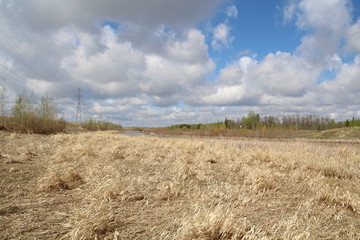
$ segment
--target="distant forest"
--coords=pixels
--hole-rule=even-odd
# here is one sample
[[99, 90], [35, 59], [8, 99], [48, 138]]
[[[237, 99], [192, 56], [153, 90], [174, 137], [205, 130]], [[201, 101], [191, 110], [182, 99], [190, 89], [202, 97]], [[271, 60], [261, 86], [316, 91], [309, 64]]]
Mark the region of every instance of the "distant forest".
[[360, 126], [360, 119], [346, 119], [346, 121], [337, 122], [333, 119], [326, 117], [311, 115], [295, 115], [287, 116], [285, 115], [280, 117], [278, 116], [259, 116], [261, 115], [251, 111], [245, 116], [240, 119], [236, 120], [232, 120], [227, 118], [222, 122], [213, 123], [205, 124], [183, 124], [173, 125], [168, 128], [173, 129], [185, 129], [204, 130], [227, 129], [280, 129], [303, 130], [323, 130], [335, 128], [348, 127], [353, 127]]

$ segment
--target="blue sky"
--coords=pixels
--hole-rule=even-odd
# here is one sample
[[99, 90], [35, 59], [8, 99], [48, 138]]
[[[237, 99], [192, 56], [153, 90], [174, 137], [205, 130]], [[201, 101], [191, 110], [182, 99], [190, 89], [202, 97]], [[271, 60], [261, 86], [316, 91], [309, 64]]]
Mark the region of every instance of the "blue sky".
[[0, 33], [0, 73], [7, 83], [10, 101], [25, 90], [34, 92], [38, 96], [48, 93], [55, 99], [67, 120], [74, 120], [77, 106], [76, 91], [81, 87], [83, 94], [83, 118], [100, 118], [129, 126], [164, 126], [180, 123], [214, 122], [228, 118], [236, 119], [250, 111], [255, 111], [263, 115], [268, 114], [278, 115], [299, 113], [329, 116], [336, 119], [360, 117], [360, 2], [353, 0], [280, 0], [276, 1], [258, 0], [169, 0], [147, 1], [110, 0], [102, 1], [90, 0], [64, 1], [36, 0], [21, 1], [1, 0], [0, 5], [0, 19], [2, 26]]
[[[283, 4], [274, 4], [274, 1], [257, 1], [240, 1], [234, 2], [234, 6], [238, 9], [238, 14], [236, 18], [227, 18], [221, 10], [213, 22], [215, 24], [219, 22], [228, 22], [231, 27], [231, 31], [235, 38], [231, 47], [226, 51], [226, 55], [229, 55], [229, 59], [232, 60], [242, 51], [246, 50], [250, 50], [252, 54], [257, 54], [259, 58], [262, 58], [270, 52], [275, 52], [280, 50], [290, 52], [294, 51], [298, 44], [301, 36], [296, 30], [293, 24], [284, 24], [283, 21], [282, 12]], [[223, 57], [223, 51], [212, 51], [214, 57], [221, 56]]]

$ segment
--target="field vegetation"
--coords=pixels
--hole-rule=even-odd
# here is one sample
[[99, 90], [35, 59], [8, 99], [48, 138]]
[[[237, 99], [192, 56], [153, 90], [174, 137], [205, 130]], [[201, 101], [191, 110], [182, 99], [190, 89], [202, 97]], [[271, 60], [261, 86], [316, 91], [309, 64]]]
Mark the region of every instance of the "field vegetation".
[[205, 138], [201, 139], [127, 136], [112, 132], [93, 132], [51, 135], [23, 134], [0, 131], [0, 170], [2, 175], [0, 187], [0, 239], [7, 239], [360, 239], [360, 142], [355, 140], [314, 140], [224, 139]]

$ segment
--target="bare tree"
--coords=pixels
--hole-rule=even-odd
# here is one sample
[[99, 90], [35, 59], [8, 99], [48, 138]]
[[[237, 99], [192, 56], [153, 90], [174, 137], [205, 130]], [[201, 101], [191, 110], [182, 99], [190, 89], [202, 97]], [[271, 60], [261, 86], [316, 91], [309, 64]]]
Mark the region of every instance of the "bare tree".
[[49, 94], [45, 94], [41, 99], [41, 101], [39, 105], [38, 104], [37, 113], [38, 117], [43, 120], [56, 120], [57, 110], [58, 112], [57, 107], [52, 98], [47, 95]]

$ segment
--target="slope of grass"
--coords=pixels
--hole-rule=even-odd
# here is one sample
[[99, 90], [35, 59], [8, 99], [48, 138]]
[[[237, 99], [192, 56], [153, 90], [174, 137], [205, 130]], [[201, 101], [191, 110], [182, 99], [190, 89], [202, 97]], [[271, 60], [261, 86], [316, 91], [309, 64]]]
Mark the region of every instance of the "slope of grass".
[[258, 139], [228, 140], [205, 139], [199, 140], [124, 136], [108, 132], [61, 134], [50, 136], [28, 135], [0, 132], [0, 169], [2, 173], [0, 217], [0, 239], [32, 238], [53, 239], [252, 239], [359, 239], [360, 219], [360, 150], [358, 142], [349, 144], [345, 141], [338, 143], [314, 140], [262, 140]]
[[333, 139], [360, 139], [360, 127], [346, 127], [348, 128], [343, 128], [333, 129], [322, 131], [318, 133], [316, 133], [314, 137], [316, 138]]

